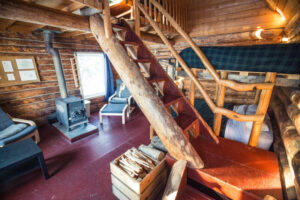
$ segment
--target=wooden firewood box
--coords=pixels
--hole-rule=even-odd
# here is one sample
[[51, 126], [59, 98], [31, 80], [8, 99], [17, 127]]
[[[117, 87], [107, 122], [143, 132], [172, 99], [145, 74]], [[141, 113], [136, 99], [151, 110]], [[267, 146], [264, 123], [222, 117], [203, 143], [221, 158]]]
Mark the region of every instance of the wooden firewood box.
[[111, 162], [110, 165], [112, 185], [112, 192], [118, 199], [123, 200], [135, 200], [154, 199], [162, 192], [166, 184], [168, 172], [168, 170], [165, 159], [159, 162], [159, 164], [153, 169], [140, 181], [130, 176], [117, 165], [118, 161], [122, 156], [121, 154], [120, 156]]

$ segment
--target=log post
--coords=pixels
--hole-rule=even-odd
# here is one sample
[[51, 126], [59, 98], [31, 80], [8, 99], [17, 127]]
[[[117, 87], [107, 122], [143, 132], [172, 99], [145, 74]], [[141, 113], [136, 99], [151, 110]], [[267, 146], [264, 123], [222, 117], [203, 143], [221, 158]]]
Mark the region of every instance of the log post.
[[[195, 85], [191, 79], [190, 81], [190, 86], [189, 99], [192, 106], [194, 106], [195, 96]], [[192, 69], [192, 71], [195, 77], [197, 78], [197, 71], [196, 69]]]
[[142, 35], [140, 33], [140, 11], [137, 6], [138, 0], [134, 0], [133, 3], [134, 1], [134, 10], [135, 26], [135, 32], [138, 36]]
[[203, 168], [204, 164], [200, 157], [189, 141], [184, 135], [183, 131], [179, 126], [171, 115], [166, 109], [160, 98], [155, 93], [147, 81], [139, 70], [136, 64], [128, 55], [123, 47], [114, 35], [109, 39], [105, 37], [104, 26], [103, 19], [98, 15], [90, 16], [90, 27], [94, 36], [103, 50], [108, 56], [121, 78], [144, 114], [170, 154], [176, 159], [179, 160], [183, 159], [188, 161], [189, 166], [193, 168]]
[[[216, 105], [219, 107], [224, 107], [224, 103], [226, 88], [224, 85], [218, 84], [217, 87], [216, 101]], [[219, 136], [221, 127], [222, 119], [222, 114], [218, 113], [215, 113], [214, 116], [214, 131], [217, 136]], [[221, 79], [227, 79], [228, 75], [228, 72], [222, 71], [221, 74]]]
[[176, 161], [174, 165], [173, 165], [169, 176], [168, 181], [163, 194], [162, 200], [175, 200], [179, 199], [187, 183], [187, 172], [186, 168], [187, 162], [184, 160], [178, 160], [180, 161]]
[[154, 130], [150, 124], [150, 129], [149, 127], [150, 131], [149, 130], [150, 134], [150, 139], [151, 141], [154, 135]]
[[[272, 93], [273, 90], [271, 89], [267, 89], [269, 90], [263, 90], [261, 93], [259, 102], [256, 113], [257, 115], [261, 115], [265, 116], [266, 113], [268, 108]], [[262, 125], [264, 120], [264, 118], [261, 118], [263, 119], [259, 121], [255, 121], [253, 124], [251, 133], [250, 138], [248, 144], [251, 146], [256, 146], [258, 142], [259, 137], [261, 130]], [[274, 83], [276, 79], [276, 73], [271, 72], [267, 72], [266, 75], [265, 82], [267, 82]]]
[[104, 22], [105, 32], [106, 38], [108, 38], [109, 39], [112, 35], [112, 27], [110, 19], [110, 12], [109, 1], [107, 0], [105, 0], [103, 1], [104, 7], [103, 13], [104, 17]]

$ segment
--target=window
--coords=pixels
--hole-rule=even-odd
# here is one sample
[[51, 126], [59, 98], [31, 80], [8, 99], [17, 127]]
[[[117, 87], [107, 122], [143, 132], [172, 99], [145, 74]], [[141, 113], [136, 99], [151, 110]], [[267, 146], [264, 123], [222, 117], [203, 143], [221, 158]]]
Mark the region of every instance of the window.
[[77, 59], [79, 75], [80, 79], [81, 91], [84, 98], [85, 99], [105, 95], [105, 73], [104, 58], [103, 53], [89, 52], [77, 52]]

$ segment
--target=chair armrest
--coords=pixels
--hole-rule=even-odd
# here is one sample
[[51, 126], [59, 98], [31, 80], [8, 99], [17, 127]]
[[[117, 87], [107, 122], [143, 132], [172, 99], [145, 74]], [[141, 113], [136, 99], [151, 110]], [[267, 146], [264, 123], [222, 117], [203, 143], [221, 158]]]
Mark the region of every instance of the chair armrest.
[[109, 97], [108, 102], [110, 102], [112, 98], [116, 96], [116, 92], [111, 96]]
[[129, 107], [131, 105], [131, 101], [133, 97], [134, 96], [130, 96], [128, 99], [128, 101]]
[[99, 111], [100, 114], [102, 110], [106, 108], [105, 107], [109, 104], [104, 104], [100, 110]]
[[25, 123], [30, 125], [31, 126], [36, 126], [36, 123], [30, 120], [21, 119], [17, 118], [12, 118], [12, 121], [20, 123]]

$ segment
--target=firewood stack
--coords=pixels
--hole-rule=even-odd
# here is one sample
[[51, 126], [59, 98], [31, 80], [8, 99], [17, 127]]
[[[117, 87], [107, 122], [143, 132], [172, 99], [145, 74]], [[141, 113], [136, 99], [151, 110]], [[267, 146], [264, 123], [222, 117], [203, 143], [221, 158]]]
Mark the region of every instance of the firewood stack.
[[117, 163], [118, 166], [129, 175], [139, 181], [141, 181], [150, 171], [156, 167], [159, 162], [153, 159], [152, 159], [147, 155], [146, 155], [137, 149], [136, 148], [132, 148], [132, 149], [127, 150], [120, 158]]
[[279, 87], [274, 90], [274, 93], [270, 105], [274, 113], [278, 126], [280, 130], [281, 137], [284, 144], [291, 172], [294, 177], [291, 177], [294, 179], [295, 187], [298, 199], [300, 199], [300, 138], [300, 92], [299, 88], [296, 89]]

